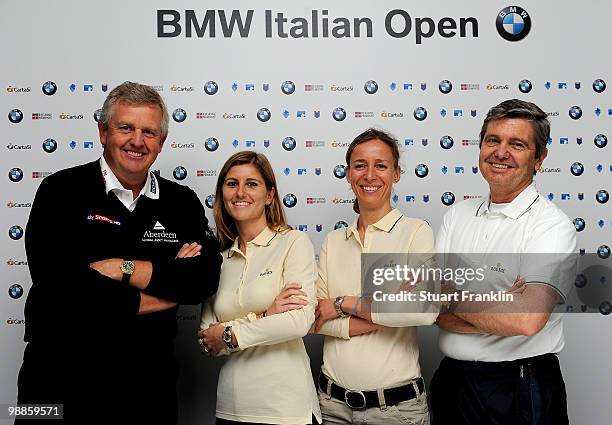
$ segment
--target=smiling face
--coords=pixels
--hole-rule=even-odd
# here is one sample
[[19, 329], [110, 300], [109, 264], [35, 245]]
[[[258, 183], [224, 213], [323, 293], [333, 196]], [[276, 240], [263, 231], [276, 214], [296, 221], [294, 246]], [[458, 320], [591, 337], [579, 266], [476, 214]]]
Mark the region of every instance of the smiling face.
[[530, 185], [533, 179], [534, 172], [538, 170], [547, 155], [547, 149], [543, 150], [539, 158], [535, 156], [536, 148], [532, 124], [528, 120], [520, 118], [503, 118], [489, 122], [482, 142], [479, 159], [479, 166], [483, 176], [489, 184], [492, 202], [499, 203], [509, 203], [525, 188]]
[[162, 111], [158, 106], [148, 105], [134, 105], [118, 102], [114, 107], [112, 117], [107, 128], [98, 123], [100, 140], [104, 147], [104, 157], [109, 166], [118, 179], [125, 188], [139, 191], [145, 183], [148, 171], [160, 152], [164, 141], [161, 134]]
[[375, 139], [357, 145], [351, 154], [350, 161], [346, 177], [359, 203], [360, 211], [390, 210], [390, 198], [393, 183], [399, 181], [400, 175], [399, 169], [394, 168], [394, 158], [391, 148], [381, 140]]
[[223, 183], [222, 193], [224, 206], [226, 210], [238, 225], [251, 224], [255, 226], [262, 227], [266, 225], [265, 207], [272, 203], [275, 189], [267, 189], [263, 178], [257, 167], [251, 164], [244, 164], [234, 166], [229, 170]]

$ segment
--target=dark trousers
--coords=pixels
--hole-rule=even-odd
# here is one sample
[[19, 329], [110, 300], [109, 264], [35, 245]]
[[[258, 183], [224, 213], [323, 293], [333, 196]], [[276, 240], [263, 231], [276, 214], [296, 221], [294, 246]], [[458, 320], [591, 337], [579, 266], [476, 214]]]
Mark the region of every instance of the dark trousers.
[[556, 354], [546, 354], [539, 356], [507, 362], [491, 362], [461, 361], [444, 357], [430, 384], [430, 396], [432, 411], [432, 425], [568, 425], [566, 391]]

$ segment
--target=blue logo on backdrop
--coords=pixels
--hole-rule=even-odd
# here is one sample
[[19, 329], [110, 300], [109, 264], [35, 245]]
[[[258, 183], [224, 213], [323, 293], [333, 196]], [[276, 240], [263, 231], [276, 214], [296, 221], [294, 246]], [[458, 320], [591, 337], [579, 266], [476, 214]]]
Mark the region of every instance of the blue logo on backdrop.
[[290, 193], [290, 194], [285, 195], [283, 198], [283, 203], [287, 208], [291, 208], [295, 206], [296, 205], [298, 201], [296, 196], [295, 195]]
[[598, 247], [597, 254], [601, 259], [606, 259], [610, 257], [611, 251], [610, 247], [606, 245], [600, 245], [602, 246]]
[[211, 209], [213, 208], [215, 199], [215, 195], [213, 194], [211, 194], [207, 196], [205, 200], [205, 204], [207, 208]]
[[217, 139], [213, 137], [211, 137], [207, 139], [204, 144], [206, 150], [210, 152], [216, 151], [218, 149], [219, 145], [219, 143]]
[[287, 151], [291, 151], [294, 150], [297, 144], [296, 141], [293, 137], [285, 137], [282, 141], [282, 145], [283, 149]]
[[336, 230], [342, 228], [347, 228], [349, 224], [344, 221], [338, 221], [334, 226], [334, 230]]
[[17, 225], [13, 225], [15, 226], [11, 226], [8, 233], [10, 238], [13, 240], [18, 240], [22, 237], [24, 232], [22, 228]]
[[582, 111], [580, 107], [575, 105], [569, 108], [569, 115], [572, 119], [576, 120], [581, 118], [582, 114]]
[[177, 166], [173, 171], [173, 175], [176, 180], [184, 180], [187, 176], [187, 170], [185, 167], [181, 166]]
[[57, 86], [54, 82], [50, 81], [46, 81], [42, 86], [42, 91], [45, 95], [49, 96], [54, 95], [57, 91]]
[[529, 80], [525, 79], [524, 79], [520, 81], [518, 86], [519, 90], [523, 93], [529, 93], [532, 89], [532, 84]]
[[47, 139], [43, 142], [42, 147], [45, 152], [50, 153], [54, 152], [57, 148], [57, 143], [54, 139], [48, 138], [50, 139]]
[[180, 123], [184, 122], [187, 118], [187, 114], [185, 110], [180, 108], [173, 110], [172, 116], [174, 121]]
[[586, 225], [586, 223], [584, 219], [582, 218], [575, 218], [573, 221], [573, 223], [577, 232], [581, 232], [585, 229]]
[[344, 166], [342, 165], [336, 165], [333, 170], [333, 173], [336, 178], [341, 179], [345, 177], [346, 175], [346, 171]]
[[583, 174], [584, 170], [584, 166], [579, 162], [574, 162], [571, 166], [570, 170], [572, 175], [577, 176], [579, 176]]
[[332, 116], [335, 121], [343, 121], [346, 117], [346, 111], [342, 107], [338, 107], [333, 110]]
[[372, 94], [376, 93], [378, 89], [378, 85], [376, 81], [372, 80], [368, 80], [364, 85], [364, 89], [366, 93], [371, 94]]
[[451, 92], [452, 90], [452, 83], [448, 80], [442, 80], [439, 84], [439, 91], [444, 94], [447, 94]]
[[19, 168], [12, 168], [9, 172], [8, 174], [9, 178], [12, 182], [18, 182], [22, 180], [23, 176], [23, 171]]
[[418, 121], [422, 121], [426, 119], [427, 117], [427, 112], [425, 108], [423, 107], [418, 107], [414, 110], [413, 114], [414, 118]]
[[24, 291], [22, 286], [18, 284], [14, 284], [9, 287], [8, 293], [11, 298], [16, 299], [20, 298], [23, 294]]
[[295, 92], [295, 84], [291, 81], [286, 81], [281, 84], [281, 90], [284, 94], [289, 95]]
[[217, 93], [218, 91], [218, 84], [214, 81], [209, 81], [204, 84], [204, 89], [205, 93], [209, 95], [213, 95]]
[[12, 123], [18, 123], [22, 121], [23, 117], [23, 112], [18, 109], [14, 109], [9, 112], [8, 117], [9, 121]]
[[423, 178], [427, 176], [428, 174], [428, 166], [424, 164], [418, 164], [415, 168], [415, 175], [420, 178]]
[[440, 145], [442, 148], [447, 150], [448, 149], [452, 148], [454, 143], [453, 139], [451, 136], [445, 135], [440, 140]]
[[524, 39], [529, 33], [531, 26], [531, 19], [528, 13], [520, 7], [516, 6], [510, 6], [501, 10], [498, 14], [496, 21], [496, 27], [499, 34], [504, 40], [515, 42]]
[[603, 190], [599, 190], [596, 194], [596, 199], [598, 203], [603, 204], [608, 202], [609, 198], [609, 193], [605, 190], [601, 189]]
[[594, 139], [594, 144], [599, 148], [604, 148], [607, 144], [607, 137], [603, 134], [598, 134]]
[[101, 109], [98, 109], [94, 112], [93, 117], [95, 122], [99, 122], [99, 120], [101, 116]]
[[266, 108], [260, 108], [257, 113], [257, 117], [260, 122], [268, 122], [271, 117], [271, 112]]
[[598, 93], [602, 93], [606, 88], [606, 84], [604, 80], [600, 79], [596, 79], [593, 83], [592, 86], [594, 91]]
[[441, 196], [441, 200], [444, 205], [448, 206], [452, 205], [455, 201], [455, 195], [451, 192], [446, 192]]

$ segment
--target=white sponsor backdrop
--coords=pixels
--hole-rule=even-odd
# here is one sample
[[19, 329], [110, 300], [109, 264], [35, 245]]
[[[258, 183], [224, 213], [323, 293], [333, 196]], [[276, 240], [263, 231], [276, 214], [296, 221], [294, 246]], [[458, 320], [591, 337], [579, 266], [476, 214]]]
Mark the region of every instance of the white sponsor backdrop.
[[[334, 177], [333, 169], [343, 162], [347, 144], [366, 127], [377, 126], [396, 134], [402, 146], [402, 179], [395, 187], [397, 207], [408, 215], [427, 219], [436, 231], [447, 208], [441, 201], [441, 194], [452, 191], [457, 201], [486, 194], [486, 185], [477, 169], [479, 127], [489, 107], [514, 96], [535, 102], [551, 115], [552, 141], [543, 172], [536, 177], [540, 192], [551, 197], [570, 218], [583, 217], [587, 228], [578, 235], [579, 247], [591, 253], [610, 241], [612, 221], [608, 204], [596, 203], [597, 190], [611, 190], [612, 162], [608, 147], [598, 148], [593, 140], [599, 134], [609, 137], [612, 119], [610, 88], [598, 94], [591, 86], [596, 79], [611, 82], [608, 19], [612, 5], [602, 0], [521, 2], [533, 24], [525, 40], [508, 42], [497, 33], [495, 22], [499, 11], [513, 4], [499, 1], [382, 2], [350, 1], [296, 3], [234, 1], [126, 2], [111, 0], [103, 2], [12, 2], [3, 6], [0, 22], [5, 41], [0, 82], [2, 196], [0, 254], [4, 293], [0, 331], [0, 403], [13, 403], [16, 397], [16, 378], [23, 350], [23, 307], [30, 283], [22, 238], [13, 241], [8, 234], [12, 225], [24, 228], [40, 175], [97, 158], [102, 154], [92, 113], [101, 106], [107, 90], [128, 79], [157, 86], [171, 111], [180, 108], [188, 113], [185, 122], [171, 121], [170, 135], [154, 168], [171, 180], [176, 166], [187, 168], [185, 183], [196, 190], [203, 202], [213, 192], [217, 171], [228, 156], [240, 149], [253, 148], [268, 155], [276, 171], [281, 195], [294, 194], [299, 203], [287, 211], [290, 222], [308, 232], [317, 249], [337, 221], [352, 222], [351, 193], [345, 181]], [[567, 344], [561, 356], [573, 424], [598, 424], [612, 413], [609, 402], [612, 346], [609, 337], [612, 326], [608, 317], [595, 313], [566, 317]], [[197, 324], [197, 308], [181, 310], [177, 350], [181, 363], [181, 424], [212, 422], [217, 372], [220, 362], [200, 357], [193, 337]], [[425, 377], [429, 380], [440, 358], [436, 343], [437, 329], [421, 329], [421, 360]], [[321, 362], [321, 339], [307, 337], [315, 374]], [[221, 18], [235, 16], [245, 23], [251, 9], [251, 22], [240, 35], [237, 24], [231, 34]], [[411, 30], [403, 37], [391, 37], [390, 32], [402, 32], [407, 14], [411, 17]], [[12, 124], [6, 115], [15, 108], [23, 113], [22, 122]], [[203, 85], [209, 80], [218, 83], [218, 93], [207, 96]], [[41, 88], [47, 80], [56, 84], [57, 93], [45, 96]], [[272, 112], [269, 122], [259, 122], [256, 112], [263, 107]], [[41, 148], [46, 138], [55, 140], [58, 148], [50, 154]], [[22, 181], [12, 183], [7, 174], [15, 167], [23, 172]], [[425, 107], [428, 117], [420, 122], [412, 116], [416, 107]], [[425, 179], [415, 176], [415, 166], [425, 163], [429, 172]], [[377, 82], [378, 92], [368, 95], [363, 86], [369, 79]], [[452, 82], [452, 91], [445, 95], [437, 88], [442, 79]], [[576, 161], [585, 167], [582, 176], [573, 176], [569, 168]], [[534, 88], [528, 93], [519, 92], [519, 82], [527, 78]], [[281, 146], [285, 137], [293, 137], [297, 145], [290, 152]], [[204, 147], [206, 139], [216, 137], [219, 148], [211, 152]], [[387, 14], [397, 8], [404, 11], [391, 20], [389, 32], [385, 25]], [[296, 84], [293, 95], [280, 91], [284, 80]], [[347, 117], [342, 121], [332, 119], [334, 108], [344, 108]], [[158, 10], [168, 23], [178, 16], [178, 25], [158, 26]], [[573, 105], [582, 108], [582, 118], [571, 119], [568, 112]], [[449, 149], [441, 148], [441, 137], [450, 136], [455, 144]], [[56, 265], [69, 273], [71, 252], [65, 252], [65, 263]], [[58, 203], [79, 195], [68, 189]], [[356, 36], [353, 18], [363, 18]], [[59, 239], [72, 229], [56, 228]], [[316, 32], [313, 26], [313, 10], [318, 15]], [[266, 26], [266, 9], [272, 19]], [[326, 18], [330, 30], [324, 37]], [[207, 29], [199, 28], [210, 17]]]

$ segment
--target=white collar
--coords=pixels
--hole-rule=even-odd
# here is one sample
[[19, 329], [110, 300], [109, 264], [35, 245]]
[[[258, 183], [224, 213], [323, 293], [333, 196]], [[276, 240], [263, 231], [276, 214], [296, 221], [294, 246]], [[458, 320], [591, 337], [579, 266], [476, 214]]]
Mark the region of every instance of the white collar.
[[[114, 190], [118, 191], [131, 192], [131, 190], [127, 189], [121, 184], [103, 156], [100, 159], [100, 166], [105, 185], [106, 194]], [[156, 177], [153, 172], [149, 171], [147, 175], [147, 179], [136, 200], [142, 195], [143, 195], [151, 199], [159, 199], [159, 185]]]

